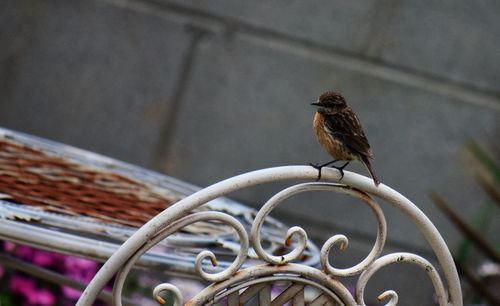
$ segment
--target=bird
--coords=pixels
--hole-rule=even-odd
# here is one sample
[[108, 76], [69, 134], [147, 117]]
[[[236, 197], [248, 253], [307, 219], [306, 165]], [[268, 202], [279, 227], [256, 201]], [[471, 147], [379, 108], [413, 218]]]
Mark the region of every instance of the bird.
[[360, 121], [355, 113], [347, 104], [344, 98], [340, 93], [333, 91], [326, 91], [320, 95], [317, 101], [310, 104], [318, 107], [314, 117], [313, 126], [316, 135], [319, 142], [334, 160], [320, 165], [311, 163], [310, 165], [319, 170], [317, 181], [321, 179], [321, 169], [338, 161], [347, 161], [344, 165], [340, 167], [332, 166], [340, 171], [342, 180], [344, 174], [343, 169], [353, 160], [361, 161], [365, 165], [373, 179], [375, 185], [378, 186], [379, 182], [371, 166], [370, 161], [374, 159], [369, 143], [362, 128]]

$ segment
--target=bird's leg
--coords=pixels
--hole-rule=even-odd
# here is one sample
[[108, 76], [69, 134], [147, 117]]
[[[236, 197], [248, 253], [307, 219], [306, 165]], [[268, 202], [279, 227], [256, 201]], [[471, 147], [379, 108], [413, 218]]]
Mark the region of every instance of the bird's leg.
[[309, 165], [319, 170], [320, 169], [323, 167], [327, 166], [334, 163], [339, 160], [333, 160], [331, 161], [320, 165], [312, 163], [309, 163]]
[[340, 171], [341, 175], [341, 178], [340, 179], [341, 181], [344, 175], [344, 173], [343, 169], [350, 163], [349, 161], [347, 162], [342, 166], [341, 167], [331, 166], [333, 167]]
[[[318, 182], [321, 178], [321, 169], [326, 166], [330, 165], [336, 162], [338, 160], [334, 160], [321, 165], [310, 163], [309, 165], [313, 167], [319, 171], [317, 180]], [[346, 166], [344, 164], [344, 166], [342, 168]], [[336, 167], [335, 167], [335, 168], [339, 169]]]

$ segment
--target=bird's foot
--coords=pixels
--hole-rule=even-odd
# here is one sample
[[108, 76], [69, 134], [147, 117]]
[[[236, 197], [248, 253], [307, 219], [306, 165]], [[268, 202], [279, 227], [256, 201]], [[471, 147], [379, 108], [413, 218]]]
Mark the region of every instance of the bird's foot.
[[309, 163], [309, 165], [318, 170], [318, 176], [316, 180], [317, 181], [319, 181], [321, 178], [321, 170], [324, 166], [325, 165], [321, 165], [313, 163]]
[[[313, 167], [319, 171], [317, 180], [318, 182], [321, 178], [321, 172], [322, 168], [330, 165], [336, 162], [338, 160], [334, 160], [323, 164], [319, 164], [309, 163], [309, 165]], [[343, 168], [347, 165], [345, 165], [341, 167]], [[343, 177], [343, 173], [342, 171], [342, 175]], [[335, 167], [335, 168], [339, 169], [336, 167]]]
[[343, 166], [339, 167], [333, 166], [332, 167], [338, 170], [339, 170], [341, 175], [340, 180], [342, 180], [344, 176], [344, 172], [343, 170], [349, 163], [350, 162], [346, 162]]

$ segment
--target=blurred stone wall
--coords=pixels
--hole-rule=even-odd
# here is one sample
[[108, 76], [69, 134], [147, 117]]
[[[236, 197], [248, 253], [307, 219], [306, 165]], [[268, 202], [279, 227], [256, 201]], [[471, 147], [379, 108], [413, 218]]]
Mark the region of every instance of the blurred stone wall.
[[[498, 144], [500, 106], [500, 1], [326, 1], [222, 1], [113, 0], [105, 1], [6, 1], [0, 2], [0, 126], [63, 142], [156, 170], [201, 186], [205, 186], [240, 173], [266, 167], [328, 161], [329, 157], [318, 144], [312, 130], [312, 119], [315, 109], [309, 105], [322, 91], [332, 89], [342, 92], [361, 120], [375, 156], [374, 168], [381, 181], [397, 190], [419, 205], [437, 226], [453, 250], [461, 237], [428, 200], [427, 192], [436, 189], [465, 216], [472, 215], [486, 198], [475, 183], [473, 163], [464, 146], [469, 139], [479, 140], [488, 150]], [[338, 196], [314, 194], [293, 198], [277, 211], [277, 217], [290, 224], [301, 223], [311, 229], [314, 237], [320, 240], [337, 232], [352, 237], [362, 259], [376, 230], [375, 219], [367, 209], [355, 201]], [[427, 253], [429, 248], [424, 239], [403, 215], [388, 205], [384, 205], [389, 225], [389, 246]], [[257, 208], [281, 186], [262, 186], [232, 195], [239, 200]], [[363, 167], [352, 163], [347, 169], [367, 174]]]

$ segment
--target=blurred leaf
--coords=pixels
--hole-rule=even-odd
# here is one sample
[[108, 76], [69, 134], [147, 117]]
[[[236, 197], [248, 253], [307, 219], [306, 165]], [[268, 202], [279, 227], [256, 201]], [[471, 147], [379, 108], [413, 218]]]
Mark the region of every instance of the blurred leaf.
[[500, 193], [497, 188], [493, 185], [493, 183], [488, 182], [483, 176], [479, 175], [476, 175], [476, 180], [482, 188], [490, 197], [495, 203], [499, 208], [500, 206]]
[[483, 166], [483, 167], [493, 175], [496, 181], [500, 184], [500, 166], [497, 165], [480, 147], [477, 143], [472, 140], [467, 143], [467, 146], [470, 151], [477, 159]]
[[456, 260], [461, 262], [464, 263], [467, 261], [468, 253], [469, 250], [471, 246], [473, 246], [472, 242], [467, 238], [463, 238], [458, 247], [456, 258]]
[[455, 212], [449, 204], [436, 192], [432, 190], [429, 192], [429, 196], [436, 205], [448, 218], [465, 237], [473, 243], [480, 250], [487, 256], [496, 263], [500, 262], [500, 253], [497, 252], [482, 235], [480, 232], [478, 232], [465, 221], [459, 213]]

